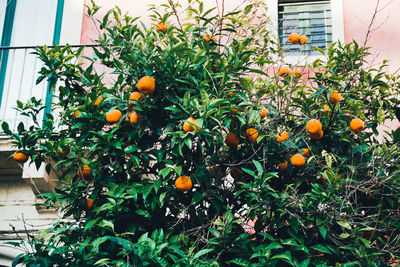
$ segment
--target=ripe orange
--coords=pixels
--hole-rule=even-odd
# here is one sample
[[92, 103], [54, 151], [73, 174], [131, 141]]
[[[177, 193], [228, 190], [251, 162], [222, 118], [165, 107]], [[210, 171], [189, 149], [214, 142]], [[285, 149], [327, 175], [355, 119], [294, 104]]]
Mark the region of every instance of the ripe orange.
[[175, 183], [176, 189], [183, 192], [189, 191], [191, 190], [193, 185], [191, 180], [190, 177], [186, 176], [180, 176], [176, 179]]
[[323, 107], [324, 112], [326, 112], [328, 116], [330, 116], [330, 112], [331, 110], [329, 106], [325, 104]]
[[294, 32], [290, 34], [288, 38], [289, 42], [293, 44], [297, 44], [299, 43], [300, 35], [298, 33]]
[[137, 87], [141, 94], [142, 93], [144, 95], [149, 95], [154, 93], [155, 89], [155, 80], [153, 77], [147, 76], [143, 76], [138, 82]]
[[74, 117], [76, 121], [80, 121], [84, 120], [84, 117], [82, 112], [78, 110], [73, 113], [73, 117]]
[[306, 129], [309, 134], [316, 134], [316, 133], [321, 131], [322, 129], [322, 125], [320, 121], [316, 119], [312, 119], [308, 121], [306, 125]]
[[23, 152], [18, 151], [13, 154], [13, 159], [19, 163], [22, 164], [26, 162], [28, 160], [29, 156]]
[[303, 151], [302, 155], [306, 157], [309, 157], [310, 156], [310, 152], [308, 148], [301, 148]]
[[238, 97], [236, 96], [239, 96], [235, 93], [230, 91], [230, 92], [227, 93], [227, 97], [230, 98], [234, 96]]
[[296, 167], [300, 167], [305, 165], [305, 159], [303, 155], [298, 153], [294, 155], [293, 155], [290, 160], [292, 165]]
[[92, 199], [90, 198], [86, 198], [86, 207], [87, 205], [86, 209], [87, 211], [91, 211], [93, 207], [93, 203], [94, 203]]
[[365, 127], [365, 126], [364, 122], [360, 119], [358, 118], [353, 119], [350, 123], [350, 126], [351, 130], [355, 133], [359, 133], [363, 131]]
[[129, 105], [133, 105], [136, 103], [133, 101], [139, 102], [143, 102], [144, 98], [142, 94], [139, 92], [134, 92], [130, 94], [129, 101]]
[[268, 114], [268, 111], [266, 107], [264, 106], [262, 106], [260, 116], [261, 118], [265, 118]]
[[297, 77], [301, 77], [302, 75], [302, 71], [300, 69], [296, 69], [292, 72], [293, 74], [293, 75]]
[[79, 170], [78, 168], [77, 175], [80, 177], [84, 179], [89, 177], [92, 176], [92, 169], [87, 165], [82, 165], [82, 166]]
[[341, 94], [337, 91], [335, 90], [331, 93], [330, 102], [333, 104], [337, 103], [341, 101]]
[[[335, 174], [335, 177], [332, 172], [328, 170], [325, 170], [324, 173], [325, 174], [331, 178], [331, 180], [335, 180], [333, 179], [338, 178], [338, 173]], [[326, 181], [327, 181], [326, 177], [324, 176], [321, 177]]]
[[74, 112], [73, 116], [76, 118], [82, 114], [81, 111], [78, 110]]
[[183, 130], [186, 132], [190, 132], [194, 131], [198, 132], [198, 131], [200, 128], [197, 124], [195, 119], [191, 117], [189, 118], [184, 122], [183, 126]]
[[282, 163], [279, 163], [278, 166], [278, 171], [282, 173], [286, 171], [288, 166], [288, 162], [286, 161]]
[[290, 70], [289, 67], [285, 66], [284, 66], [280, 68], [278, 72], [278, 75], [282, 77], [285, 77], [289, 75], [290, 74]]
[[299, 38], [299, 43], [300, 45], [304, 45], [307, 44], [308, 40], [307, 36], [303, 35], [302, 34]]
[[246, 138], [247, 138], [249, 142], [254, 143], [255, 143], [258, 137], [259, 133], [257, 129], [253, 128], [250, 128], [246, 130]]
[[237, 148], [237, 145], [238, 147], [240, 141], [238, 136], [234, 133], [230, 132], [231, 133], [228, 133], [225, 139], [225, 143], [228, 147], [233, 148]]
[[93, 104], [93, 105], [97, 107], [102, 100], [103, 102], [103, 97], [99, 96]]
[[161, 20], [160, 22], [158, 22], [156, 27], [156, 31], [160, 31], [164, 33], [166, 33], [168, 28], [168, 25], [164, 24]]
[[207, 34], [209, 35], [205, 35], [204, 38], [205, 42], [209, 42], [214, 43], [216, 39], [216, 37], [211, 34]]
[[121, 120], [122, 116], [122, 112], [118, 110], [114, 109], [116, 110], [113, 110], [109, 111], [106, 115], [106, 121], [109, 123], [117, 123]]
[[135, 125], [136, 125], [139, 119], [139, 115], [134, 111], [132, 111], [128, 114], [127, 119], [129, 118], [129, 122]]
[[322, 138], [324, 134], [323, 130], [321, 130], [315, 133], [309, 133], [310, 138], [313, 140], [318, 140]]
[[279, 136], [280, 137], [276, 137], [276, 141], [278, 142], [282, 142], [288, 140], [289, 136], [288, 132], [284, 131], [280, 133]]

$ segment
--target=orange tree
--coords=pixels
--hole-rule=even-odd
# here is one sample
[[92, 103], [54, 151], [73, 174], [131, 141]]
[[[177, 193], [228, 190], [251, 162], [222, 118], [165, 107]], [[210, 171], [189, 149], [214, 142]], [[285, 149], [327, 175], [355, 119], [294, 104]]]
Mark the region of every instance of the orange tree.
[[[92, 57], [85, 57], [87, 64], [75, 63], [81, 57], [82, 49], [75, 50], [70, 47], [38, 48], [36, 53], [44, 63], [39, 81], [47, 78], [55, 92], [55, 102], [42, 127], [36, 118], [43, 107], [36, 99], [17, 105], [21, 114], [32, 118], [34, 123], [27, 130], [21, 122], [16, 133], [12, 133], [4, 121], [2, 130], [14, 138], [20, 153], [16, 158], [22, 162], [29, 156], [36, 165], [46, 164], [46, 170], [57, 168], [60, 185], [53, 193], [44, 194], [46, 206], [58, 208], [65, 220], [56, 223], [42, 235], [29, 238], [31, 249], [17, 257], [14, 262], [35, 266], [201, 266], [205, 265], [278, 266], [384, 266], [399, 255], [399, 140], [399, 131], [389, 131], [387, 137], [378, 142], [376, 135], [378, 125], [394, 117], [398, 100], [398, 79], [384, 73], [383, 68], [369, 69], [363, 65], [367, 50], [355, 44], [329, 46], [326, 62], [318, 60], [308, 67], [314, 71], [313, 78], [303, 78], [300, 69], [286, 67], [276, 75], [264, 72], [281, 54], [266, 27], [268, 19], [256, 12], [265, 7], [255, 1], [241, 10], [220, 16], [213, 16], [213, 10], [204, 10], [202, 2], [192, 3], [188, 13], [190, 20], [171, 22], [179, 6], [166, 5], [163, 13], [153, 7], [155, 24], [149, 29], [115, 8], [98, 22], [101, 32]], [[92, 4], [87, 13], [92, 17], [100, 8]], [[108, 74], [98, 72], [99, 65], [107, 68]], [[26, 247], [16, 241], [15, 246]]]

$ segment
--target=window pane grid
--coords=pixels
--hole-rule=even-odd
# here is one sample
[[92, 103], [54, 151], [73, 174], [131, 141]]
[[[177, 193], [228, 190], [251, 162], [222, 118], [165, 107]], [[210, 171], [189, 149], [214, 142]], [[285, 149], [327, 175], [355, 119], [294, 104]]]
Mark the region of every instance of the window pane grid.
[[[307, 2], [285, 3], [279, 3], [279, 32], [280, 42], [285, 50], [285, 54], [290, 56], [299, 55], [306, 52], [309, 54], [317, 54], [319, 53], [312, 48], [318, 47], [324, 50], [327, 48], [332, 41], [332, 25], [330, 5], [329, 1], [320, 1], [316, 2]], [[308, 38], [308, 42], [305, 46], [295, 45], [288, 43], [288, 37], [292, 32], [296, 32], [300, 34], [305, 34]]]

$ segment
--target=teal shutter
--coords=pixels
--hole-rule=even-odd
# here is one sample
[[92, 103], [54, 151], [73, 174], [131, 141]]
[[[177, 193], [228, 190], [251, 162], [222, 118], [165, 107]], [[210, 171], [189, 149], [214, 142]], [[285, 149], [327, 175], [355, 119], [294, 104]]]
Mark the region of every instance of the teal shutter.
[[[61, 32], [62, 21], [64, 6], [64, 0], [58, 0], [56, 13], [54, 30], [53, 39], [53, 44], [55, 45], [59, 45]], [[47, 113], [48, 115], [51, 111], [51, 105], [53, 97], [53, 92], [51, 88], [50, 87], [50, 83], [48, 83], [46, 95], [45, 104], [44, 115], [43, 120], [44, 122], [47, 118]]]
[[[6, 46], [10, 46], [11, 40], [14, 21], [16, 5], [17, 5], [17, 0], [10, 0], [7, 5], [6, 8], [4, 22], [3, 30], [1, 40], [1, 44], [0, 44], [2, 47]], [[0, 52], [1, 61], [0, 70], [0, 106], [1, 104], [5, 80], [7, 66], [9, 51], [8, 49], [1, 49]]]

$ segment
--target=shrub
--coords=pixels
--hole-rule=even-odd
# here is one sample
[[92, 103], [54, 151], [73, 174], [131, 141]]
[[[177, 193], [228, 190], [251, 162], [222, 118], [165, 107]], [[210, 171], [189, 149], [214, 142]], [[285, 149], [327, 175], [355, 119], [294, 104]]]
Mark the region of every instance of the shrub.
[[[289, 69], [284, 75], [270, 75], [267, 69], [280, 52], [263, 23], [254, 24], [250, 18], [268, 20], [256, 11], [265, 7], [256, 1], [242, 10], [221, 16], [213, 16], [213, 10], [204, 10], [201, 2], [192, 3], [189, 14], [191, 20], [175, 24], [169, 21], [178, 6], [166, 5], [164, 15], [153, 7], [154, 26], [148, 29], [115, 7], [99, 23], [101, 34], [88, 64], [76, 63], [83, 52], [70, 47], [38, 48], [36, 53], [44, 63], [39, 81], [47, 78], [56, 94], [52, 109], [60, 114], [59, 119], [49, 113], [42, 128], [37, 122], [27, 130], [21, 122], [17, 133], [10, 133], [7, 123], [2, 124], [4, 131], [15, 139], [16, 146], [28, 153], [36, 166], [53, 161], [61, 174], [61, 186], [53, 193], [42, 194], [47, 199], [45, 205], [58, 207], [66, 220], [55, 223], [45, 234], [29, 240], [34, 250], [21, 255], [13, 262], [36, 266], [153, 266], [186, 265], [297, 266], [336, 265], [383, 266], [400, 253], [399, 238], [399, 130], [387, 132], [389, 137], [379, 141], [376, 136], [378, 126], [395, 115], [394, 107], [398, 104], [397, 78], [383, 73], [384, 65], [375, 69], [366, 68], [364, 58], [368, 50], [354, 43], [330, 45], [326, 61], [318, 60], [308, 67], [314, 72], [312, 77], [291, 74]], [[18, 103], [18, 111], [36, 121], [42, 107], [40, 101], [33, 99], [27, 104]], [[353, 132], [349, 124], [355, 117], [365, 122], [365, 130]], [[306, 125], [310, 120], [317, 121], [315, 133], [307, 134]], [[96, 65], [102, 65], [112, 72], [105, 75], [96, 71]], [[225, 136], [235, 136], [231, 146], [225, 145]], [[87, 11], [92, 17], [99, 9], [94, 4]], [[106, 75], [113, 77], [112, 83], [106, 83]], [[144, 95], [131, 96], [137, 89]]]

